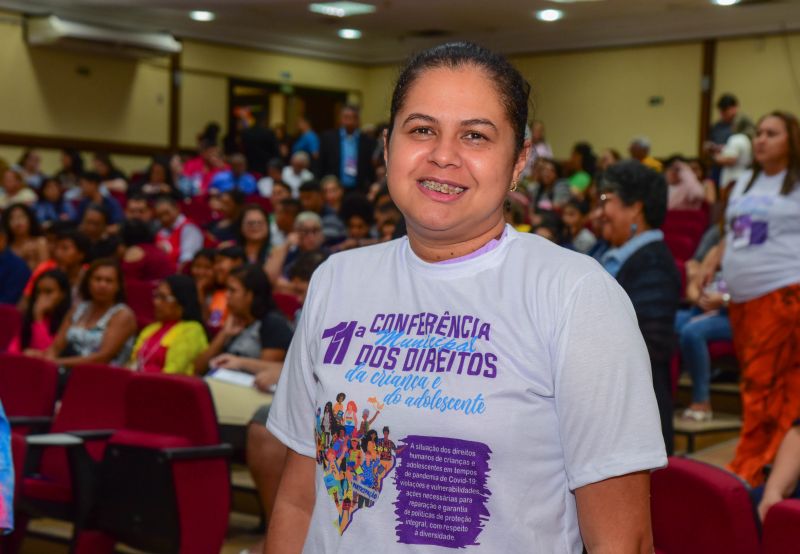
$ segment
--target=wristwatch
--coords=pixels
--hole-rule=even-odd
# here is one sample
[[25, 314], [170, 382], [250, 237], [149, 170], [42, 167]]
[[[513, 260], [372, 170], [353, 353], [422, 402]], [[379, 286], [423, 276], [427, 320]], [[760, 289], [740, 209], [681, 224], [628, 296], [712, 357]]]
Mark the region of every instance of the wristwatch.
[[727, 292], [722, 294], [722, 297], [723, 307], [727, 308], [729, 305], [731, 299], [731, 295]]

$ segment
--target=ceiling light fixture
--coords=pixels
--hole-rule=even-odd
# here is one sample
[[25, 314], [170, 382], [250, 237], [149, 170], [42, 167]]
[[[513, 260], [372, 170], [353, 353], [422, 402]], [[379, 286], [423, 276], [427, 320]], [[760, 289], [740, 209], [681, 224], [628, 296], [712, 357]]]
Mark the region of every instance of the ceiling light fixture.
[[189, 16], [192, 20], [202, 22], [209, 22], [214, 20], [216, 16], [213, 12], [207, 11], [191, 11]]
[[362, 35], [362, 31], [355, 29], [340, 29], [338, 32], [338, 36], [343, 39], [351, 40], [360, 39]]
[[560, 10], [554, 9], [543, 9], [535, 12], [535, 16], [538, 20], [546, 22], [554, 22], [559, 20], [564, 17], [564, 12]]
[[346, 17], [356, 15], [370, 14], [376, 11], [376, 7], [372, 5], [358, 2], [344, 1], [337, 1], [333, 2], [313, 3], [308, 6], [311, 12], [334, 17]]
[[731, 6], [739, 3], [741, 1], [739, 0], [712, 0], [712, 3], [719, 6]]

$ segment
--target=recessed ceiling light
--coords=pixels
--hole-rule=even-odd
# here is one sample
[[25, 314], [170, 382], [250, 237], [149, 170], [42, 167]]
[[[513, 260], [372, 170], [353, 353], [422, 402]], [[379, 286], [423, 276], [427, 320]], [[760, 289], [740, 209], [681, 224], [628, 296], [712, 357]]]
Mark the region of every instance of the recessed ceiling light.
[[731, 6], [739, 3], [741, 1], [739, 0], [711, 0], [713, 4], [720, 6]]
[[215, 20], [215, 13], [208, 11], [191, 11], [189, 15], [190, 18], [196, 21], [203, 22], [209, 22]]
[[309, 10], [312, 12], [335, 17], [346, 17], [356, 15], [360, 15], [372, 13], [376, 11], [376, 7], [372, 5], [358, 2], [344, 1], [336, 1], [334, 2], [313, 3], [309, 5]]
[[554, 9], [547, 9], [543, 10], [535, 11], [535, 16], [538, 20], [548, 22], [552, 22], [557, 21], [563, 18], [564, 12], [560, 10]]
[[343, 39], [353, 40], [361, 38], [362, 34], [361, 30], [353, 29], [340, 29], [338, 32], [338, 36]]

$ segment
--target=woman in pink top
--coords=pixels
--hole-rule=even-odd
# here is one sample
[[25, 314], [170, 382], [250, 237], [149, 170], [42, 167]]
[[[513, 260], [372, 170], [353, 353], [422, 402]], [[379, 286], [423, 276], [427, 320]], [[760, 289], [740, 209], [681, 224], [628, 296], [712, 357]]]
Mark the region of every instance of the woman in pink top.
[[702, 208], [706, 198], [706, 191], [694, 172], [685, 160], [679, 156], [674, 156], [666, 162], [665, 178], [668, 184], [668, 210], [696, 210]]
[[41, 352], [45, 350], [51, 345], [64, 317], [71, 307], [71, 288], [66, 274], [60, 270], [54, 269], [42, 273], [35, 281], [33, 294], [25, 312], [19, 336], [15, 337], [9, 347], [9, 353], [22, 353]]

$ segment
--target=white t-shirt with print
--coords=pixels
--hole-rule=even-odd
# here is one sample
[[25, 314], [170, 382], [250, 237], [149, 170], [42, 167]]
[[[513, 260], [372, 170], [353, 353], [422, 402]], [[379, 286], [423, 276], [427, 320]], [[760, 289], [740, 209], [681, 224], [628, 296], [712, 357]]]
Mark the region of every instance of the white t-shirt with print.
[[793, 191], [786, 195], [780, 194], [787, 171], [770, 176], [761, 173], [749, 191], [744, 192], [752, 176], [752, 171], [747, 171], [738, 180], [731, 192], [726, 212], [726, 248], [722, 263], [723, 277], [735, 302], [745, 302], [792, 284], [800, 283], [800, 184], [796, 185]]
[[736, 162], [732, 165], [728, 166], [723, 166], [720, 175], [720, 186], [726, 186], [733, 181], [737, 180], [752, 164], [752, 147], [750, 139], [746, 134], [732, 134], [721, 151], [721, 156], [736, 158]]
[[317, 459], [316, 499], [304, 553], [353, 553], [368, 547], [383, 554], [445, 552], [451, 549], [490, 553], [581, 552], [574, 489], [617, 475], [660, 467], [666, 462], [648, 355], [630, 301], [618, 284], [592, 259], [507, 227], [507, 235], [493, 251], [453, 264], [427, 264], [413, 253], [406, 238], [334, 255], [317, 270], [270, 411], [268, 427], [288, 448]]

